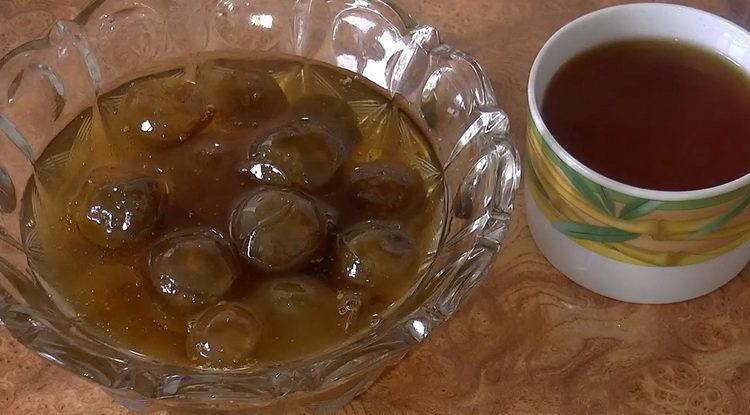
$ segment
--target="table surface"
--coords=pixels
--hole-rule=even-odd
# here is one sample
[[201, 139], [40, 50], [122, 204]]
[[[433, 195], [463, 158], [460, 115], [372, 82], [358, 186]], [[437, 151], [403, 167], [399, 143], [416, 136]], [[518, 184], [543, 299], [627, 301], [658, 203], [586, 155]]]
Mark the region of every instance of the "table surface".
[[[712, 295], [688, 303], [665, 306], [639, 306], [608, 300], [576, 286], [551, 267], [537, 249], [527, 228], [522, 194], [517, 201], [515, 226], [488, 277], [454, 319], [438, 329], [427, 342], [408, 355], [400, 365], [388, 371], [370, 390], [347, 407], [341, 415], [399, 414], [750, 414], [750, 270]], [[526, 81], [533, 58], [545, 40], [560, 26], [584, 13], [623, 1], [607, 0], [402, 0], [398, 2], [421, 22], [434, 24], [448, 41], [475, 56], [490, 73], [501, 104], [511, 114], [518, 143], [522, 146], [526, 107]], [[100, 389], [44, 361], [22, 348], [4, 329], [0, 331], [0, 414], [120, 415], [128, 413]], [[0, 53], [43, 32], [55, 19], [73, 16], [85, 0], [0, 0]], [[697, 0], [684, 2], [719, 14], [747, 26], [750, 22], [750, 4], [745, 0]]]

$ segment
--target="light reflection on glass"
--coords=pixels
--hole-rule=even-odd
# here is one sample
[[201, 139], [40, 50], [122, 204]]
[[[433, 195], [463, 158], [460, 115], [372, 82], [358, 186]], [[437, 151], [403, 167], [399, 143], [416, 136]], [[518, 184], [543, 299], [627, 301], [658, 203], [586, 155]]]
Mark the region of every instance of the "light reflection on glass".
[[349, 15], [341, 19], [344, 21], [356, 27], [363, 32], [366, 33], [370, 30], [375, 27], [375, 23], [363, 17], [354, 15]]
[[152, 132], [155, 130], [155, 126], [153, 122], [149, 120], [146, 120], [141, 123], [141, 131], [144, 132]]
[[426, 336], [426, 328], [423, 322], [419, 320], [413, 320], [412, 323], [412, 327], [417, 338], [421, 340], [422, 339]]
[[273, 27], [273, 20], [274, 22], [273, 16], [269, 15], [250, 15], [250, 26], [257, 26], [269, 29]]

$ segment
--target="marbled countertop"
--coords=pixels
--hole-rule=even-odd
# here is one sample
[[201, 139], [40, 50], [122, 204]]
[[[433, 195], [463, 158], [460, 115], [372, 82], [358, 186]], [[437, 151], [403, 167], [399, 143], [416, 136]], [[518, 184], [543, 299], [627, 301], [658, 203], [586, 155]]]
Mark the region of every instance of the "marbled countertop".
[[[347, 415], [396, 414], [750, 414], [750, 270], [718, 292], [688, 303], [665, 306], [639, 306], [610, 301], [572, 284], [548, 264], [533, 243], [524, 219], [523, 194], [518, 201], [515, 225], [500, 259], [466, 306], [450, 321], [341, 413]], [[623, 1], [609, 0], [399, 0], [419, 21], [434, 24], [448, 41], [474, 55], [490, 73], [501, 105], [509, 111], [520, 146], [523, 141], [527, 73], [538, 48], [557, 28], [580, 14]], [[114, 415], [128, 413], [98, 388], [29, 353], [0, 328], [0, 414]], [[57, 18], [73, 16], [84, 0], [0, 0], [0, 53], [43, 32]], [[745, 25], [750, 25], [750, 3], [746, 0], [696, 0], [684, 2], [715, 12]]]

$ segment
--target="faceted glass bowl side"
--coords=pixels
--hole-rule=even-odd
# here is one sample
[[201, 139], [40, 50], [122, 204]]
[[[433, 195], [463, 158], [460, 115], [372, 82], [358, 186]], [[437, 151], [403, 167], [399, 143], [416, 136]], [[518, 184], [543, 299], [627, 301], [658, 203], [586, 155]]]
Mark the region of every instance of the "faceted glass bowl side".
[[[46, 37], [21, 45], [0, 60], [0, 318], [18, 340], [44, 357], [109, 389], [130, 408], [138, 410], [164, 405], [191, 410], [241, 410], [247, 413], [278, 413], [301, 408], [314, 413], [330, 413], [367, 388], [387, 365], [396, 363], [415, 344], [424, 340], [436, 326], [450, 317], [472, 289], [485, 275], [505, 239], [520, 178], [519, 156], [509, 137], [509, 121], [498, 107], [488, 78], [472, 58], [442, 42], [435, 28], [418, 25], [390, 3], [377, 0], [196, 0], [97, 0], [90, 3], [75, 19], [55, 21]], [[384, 317], [371, 331], [336, 350], [311, 358], [257, 371], [210, 372], [165, 365], [109, 347], [79, 330], [76, 322], [63, 317], [61, 306], [29, 264], [28, 256], [44, 254], [20, 235], [33, 233], [34, 223], [20, 223], [23, 193], [29, 180], [46, 168], [37, 161], [47, 145], [79, 112], [95, 104], [97, 96], [146, 71], [194, 54], [210, 52], [249, 57], [267, 53], [301, 56], [353, 71], [378, 84], [402, 101], [428, 130], [442, 167], [446, 186], [446, 217], [432, 266], [423, 268], [422, 282], [404, 303]], [[373, 124], [392, 122], [387, 116], [363, 107]]]

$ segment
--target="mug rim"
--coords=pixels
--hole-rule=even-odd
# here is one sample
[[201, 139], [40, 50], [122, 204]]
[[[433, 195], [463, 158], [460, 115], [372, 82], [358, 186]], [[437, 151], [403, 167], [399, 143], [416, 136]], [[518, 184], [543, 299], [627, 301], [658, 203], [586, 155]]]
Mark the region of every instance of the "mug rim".
[[[543, 120], [536, 95], [537, 89], [536, 85], [540, 66], [543, 60], [558, 40], [573, 28], [591, 20], [600, 18], [614, 12], [620, 12], [627, 9], [645, 9], [652, 13], [664, 10], [688, 12], [710, 18], [715, 22], [743, 35], [750, 38], [750, 31], [722, 17], [697, 8], [687, 6], [661, 3], [632, 3], [613, 6], [594, 11], [579, 17], [568, 23], [557, 31], [547, 40], [534, 60], [530, 73], [527, 90], [528, 103], [532, 122], [539, 132], [541, 137], [546, 143], [562, 161], [592, 181], [617, 192], [649, 200], [670, 201], [683, 201], [707, 199], [733, 192], [750, 184], [750, 172], [732, 181], [708, 188], [684, 191], [666, 191], [643, 188], [623, 183], [608, 177], [592, 169], [578, 160], [563, 147], [554, 137]], [[746, 74], [750, 79], [750, 69], [742, 68]]]

